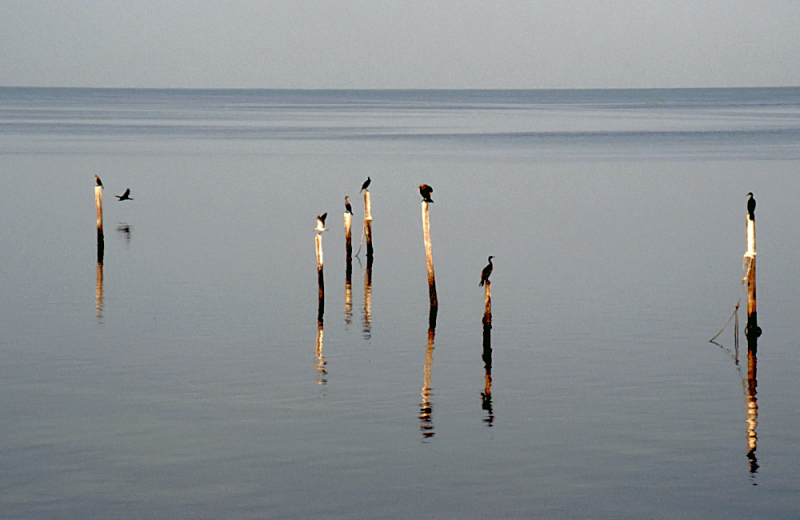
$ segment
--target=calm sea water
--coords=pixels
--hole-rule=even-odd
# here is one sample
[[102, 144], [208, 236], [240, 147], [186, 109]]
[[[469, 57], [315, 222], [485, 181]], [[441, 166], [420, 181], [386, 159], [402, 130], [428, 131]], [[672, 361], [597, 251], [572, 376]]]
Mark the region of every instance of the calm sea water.
[[[0, 509], [2, 518], [794, 518], [800, 514], [800, 399], [797, 304], [800, 293], [800, 89], [554, 91], [152, 91], [1, 88], [0, 92], [1, 272], [4, 280], [0, 316]], [[740, 297], [748, 191], [758, 199], [758, 316], [763, 331], [755, 358], [735, 342], [734, 320], [709, 344], [734, 311]], [[369, 175], [375, 260], [367, 274], [364, 249], [355, 261], [349, 301], [345, 281], [343, 198], [349, 194], [355, 210], [354, 235], [360, 235], [364, 206], [358, 189]], [[439, 310], [435, 331], [428, 328], [428, 294], [418, 184], [434, 186], [430, 216]], [[323, 234], [325, 297], [320, 325], [314, 243], [315, 216], [328, 211], [327, 232]], [[493, 254], [491, 349], [483, 347], [481, 269]], [[93, 175], [104, 182], [104, 263], [97, 265]], [[128, 187], [134, 201], [115, 200]], [[746, 319], [744, 307], [738, 312], [738, 331]]]

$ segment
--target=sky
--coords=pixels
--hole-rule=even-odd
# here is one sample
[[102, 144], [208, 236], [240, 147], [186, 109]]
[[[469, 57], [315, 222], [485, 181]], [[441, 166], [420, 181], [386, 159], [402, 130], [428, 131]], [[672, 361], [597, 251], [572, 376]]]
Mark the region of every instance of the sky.
[[543, 0], [533, 1], [453, 0], [0, 0], [0, 86], [175, 88], [421, 89], [426, 88], [634, 88], [800, 86], [800, 4], [795, 0]]

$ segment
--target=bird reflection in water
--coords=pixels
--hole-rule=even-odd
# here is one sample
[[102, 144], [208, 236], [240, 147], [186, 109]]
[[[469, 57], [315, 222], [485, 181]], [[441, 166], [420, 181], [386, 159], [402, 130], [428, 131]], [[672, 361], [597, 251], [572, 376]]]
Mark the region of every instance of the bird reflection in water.
[[131, 232], [132, 228], [129, 224], [125, 223], [121, 223], [117, 225], [117, 232], [119, 236], [123, 238], [129, 246], [131, 242]]

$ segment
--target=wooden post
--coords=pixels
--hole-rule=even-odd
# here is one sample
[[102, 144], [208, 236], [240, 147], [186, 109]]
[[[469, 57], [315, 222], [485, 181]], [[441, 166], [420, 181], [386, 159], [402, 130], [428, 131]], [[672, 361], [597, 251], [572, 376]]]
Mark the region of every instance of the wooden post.
[[364, 191], [364, 203], [365, 207], [364, 220], [364, 230], [367, 248], [367, 268], [371, 268], [373, 259], [373, 249], [371, 227], [372, 216], [371, 215], [371, 201], [369, 192], [366, 188]]
[[757, 338], [761, 335], [761, 330], [757, 323], [756, 286], [756, 243], [755, 222], [748, 213], [746, 217], [747, 241], [747, 251], [744, 255], [747, 267], [747, 271], [746, 275], [748, 300], [747, 305], [748, 318], [745, 330], [745, 334], [748, 340], [748, 349], [757, 349]]
[[430, 237], [430, 229], [428, 203], [429, 202], [422, 200], [422, 215], [424, 242], [426, 257], [429, 291], [429, 296], [432, 315], [433, 313], [433, 309], [438, 307], [438, 299], [436, 290], [434, 270], [432, 254], [432, 247]]
[[346, 264], [351, 270], [352, 266], [352, 253], [351, 230], [351, 214], [345, 211], [344, 216], [345, 242], [346, 252]]
[[102, 186], [97, 185], [99, 186], [95, 186], [95, 195], [96, 211], [97, 229], [102, 232], [103, 228], [103, 219], [102, 196]]
[[486, 280], [485, 285], [485, 310], [483, 318], [483, 322], [484, 326], [488, 325], [491, 326], [492, 317], [491, 306], [491, 282], [488, 280]]
[[317, 233], [315, 238], [318, 278], [318, 323], [322, 323], [324, 311], [324, 287], [323, 264], [323, 254], [321, 237], [321, 233]]

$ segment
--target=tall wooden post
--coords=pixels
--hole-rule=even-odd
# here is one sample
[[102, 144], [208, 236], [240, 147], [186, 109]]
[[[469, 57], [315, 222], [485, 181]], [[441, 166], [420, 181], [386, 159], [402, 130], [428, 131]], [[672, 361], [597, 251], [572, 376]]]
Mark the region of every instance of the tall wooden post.
[[757, 349], [757, 338], [761, 335], [761, 330], [757, 323], [756, 274], [756, 241], [755, 222], [748, 213], [746, 217], [747, 241], [747, 251], [744, 255], [747, 267], [746, 275], [748, 300], [747, 305], [748, 318], [745, 330], [745, 334], [748, 340], [748, 349]]
[[318, 323], [322, 323], [324, 311], [324, 290], [323, 261], [323, 253], [321, 237], [321, 233], [318, 232], [315, 237], [317, 263], [318, 279]]
[[438, 300], [436, 288], [432, 252], [432, 248], [430, 236], [430, 228], [428, 202], [423, 200], [421, 208], [422, 210], [422, 220], [423, 226], [424, 242], [426, 257], [430, 304], [432, 312], [434, 308], [438, 308]]
[[104, 254], [104, 243], [103, 220], [102, 195], [102, 186], [98, 185], [95, 188], [96, 221], [97, 231], [97, 262], [102, 265]]
[[344, 215], [345, 244], [346, 254], [346, 265], [351, 268], [352, 266], [352, 252], [351, 229], [351, 224], [352, 216], [349, 212], [345, 212]]
[[373, 260], [373, 249], [371, 227], [372, 218], [371, 213], [371, 202], [369, 190], [364, 189], [364, 204], [365, 208], [364, 217], [364, 230], [367, 248], [367, 268], [371, 268]]
[[102, 232], [103, 228], [103, 219], [102, 196], [102, 186], [97, 185], [99, 186], [95, 186], [95, 195], [96, 211], [97, 229]]
[[488, 280], [486, 280], [485, 285], [485, 310], [483, 318], [483, 322], [484, 326], [488, 325], [491, 326], [492, 317], [491, 306], [491, 282]]

